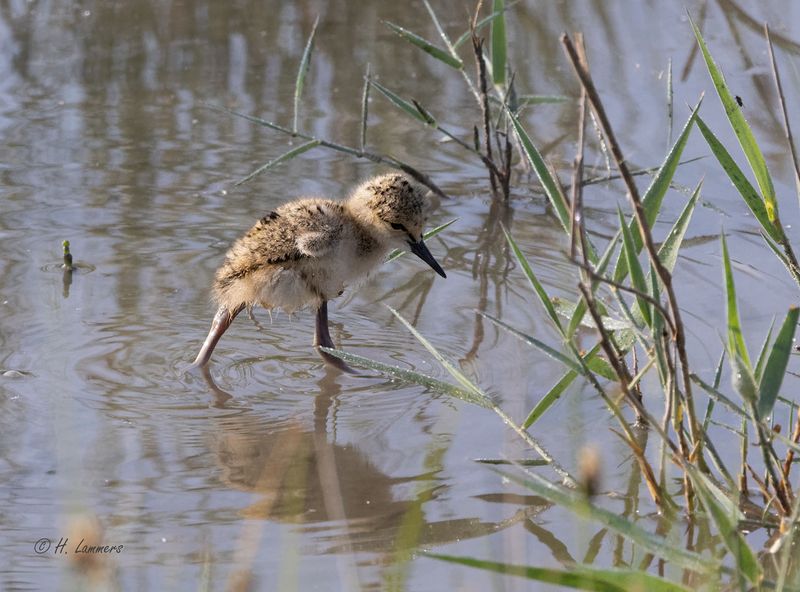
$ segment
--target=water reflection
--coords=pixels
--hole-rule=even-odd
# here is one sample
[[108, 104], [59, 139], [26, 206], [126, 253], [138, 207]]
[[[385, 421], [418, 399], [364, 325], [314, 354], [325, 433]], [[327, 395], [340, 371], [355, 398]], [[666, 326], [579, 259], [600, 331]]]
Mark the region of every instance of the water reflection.
[[[215, 422], [212, 446], [222, 483], [235, 490], [253, 494], [251, 501], [238, 511], [245, 519], [240, 533], [238, 560], [232, 582], [250, 581], [255, 556], [246, 551], [259, 543], [264, 526], [257, 521], [269, 521], [292, 525], [311, 537], [313, 544], [306, 550], [319, 554], [341, 554], [353, 558], [365, 553], [376, 555], [368, 563], [390, 566], [397, 560], [396, 555], [496, 533], [522, 522], [528, 522], [551, 505], [541, 498], [497, 493], [481, 493], [477, 498], [519, 509], [504, 512], [506, 517], [497, 521], [488, 521], [477, 516], [438, 520], [428, 518], [426, 508], [449, 488], [440, 466], [423, 473], [399, 477], [389, 475], [370, 459], [370, 450], [353, 443], [337, 442], [337, 400], [342, 392], [338, 371], [329, 369], [317, 383], [319, 390], [313, 401], [313, 414], [310, 422], [299, 419], [277, 422], [247, 414], [224, 417]], [[358, 582], [358, 564], [346, 560], [344, 581]], [[410, 499], [397, 493], [409, 486], [416, 492]], [[222, 392], [206, 374], [219, 402]]]

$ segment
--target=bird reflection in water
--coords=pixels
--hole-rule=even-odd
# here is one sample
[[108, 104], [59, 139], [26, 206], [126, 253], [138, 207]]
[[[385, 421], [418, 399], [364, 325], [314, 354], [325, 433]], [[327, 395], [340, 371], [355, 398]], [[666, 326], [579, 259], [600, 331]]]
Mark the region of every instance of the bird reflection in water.
[[[249, 584], [266, 521], [297, 525], [304, 535], [303, 546], [315, 554], [336, 554], [340, 575], [347, 589], [360, 589], [360, 575], [354, 559], [357, 553], [379, 554], [370, 563], [388, 566], [395, 558], [400, 546], [409, 552], [494, 533], [528, 520], [550, 506], [546, 501], [531, 496], [504, 501], [502, 494], [486, 494], [486, 500], [523, 505], [507, 518], [494, 522], [472, 517], [433, 521], [426, 518], [425, 505], [435, 501], [447, 488], [436, 470], [415, 475], [395, 477], [386, 473], [370, 459], [368, 450], [350, 442], [336, 442], [338, 396], [341, 392], [341, 373], [329, 367], [318, 383], [319, 393], [314, 397], [313, 417], [273, 420], [243, 414], [219, 418], [213, 442], [213, 450], [222, 483], [234, 490], [253, 493], [253, 500], [239, 512], [244, 519], [238, 543], [235, 572], [231, 585]], [[404, 499], [398, 498], [398, 485], [416, 483], [416, 496]], [[411, 518], [419, 521], [411, 539], [402, 534]], [[215, 397], [231, 396], [214, 384]], [[432, 446], [448, 446], [448, 442], [435, 442]]]

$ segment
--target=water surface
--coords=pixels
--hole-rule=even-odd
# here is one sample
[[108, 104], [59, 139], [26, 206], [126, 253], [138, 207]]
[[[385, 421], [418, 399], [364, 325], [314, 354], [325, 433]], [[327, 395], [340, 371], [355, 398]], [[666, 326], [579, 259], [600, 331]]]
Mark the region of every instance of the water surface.
[[[296, 68], [315, 17], [320, 23], [300, 116], [301, 130], [345, 144], [358, 145], [361, 90], [366, 63], [383, 84], [423, 105], [468, 141], [479, 115], [459, 76], [396, 37], [381, 22], [390, 20], [437, 40], [421, 2], [187, 2], [7, 2], [0, 5], [0, 367], [0, 496], [0, 589], [21, 590], [97, 587], [128, 590], [189, 589], [525, 589], [527, 583], [443, 564], [416, 554], [419, 549], [553, 567], [594, 554], [598, 565], [621, 565], [619, 542], [536, 498], [473, 459], [532, 457], [515, 435], [488, 411], [376, 375], [347, 376], [325, 368], [311, 347], [313, 320], [311, 313], [239, 318], [216, 349], [211, 371], [219, 391], [185, 370], [202, 341], [213, 313], [208, 287], [229, 243], [263, 214], [297, 194], [342, 196], [356, 181], [385, 169], [317, 148], [238, 188], [233, 182], [297, 144], [274, 132], [204, 107], [212, 103], [290, 125]], [[532, 179], [520, 170], [511, 206], [491, 208], [486, 174], [452, 143], [445, 143], [378, 96], [372, 96], [368, 140], [370, 149], [395, 156], [430, 174], [448, 194], [431, 223], [459, 220], [429, 246], [449, 274], [444, 281], [411, 256], [385, 265], [356, 293], [331, 306], [334, 340], [350, 351], [447, 380], [447, 375], [382, 304], [393, 306], [520, 421], [563, 372], [557, 364], [476, 316], [477, 307], [556, 345], [558, 341], [505, 248], [498, 221], [507, 223], [549, 291], [560, 296], [575, 295], [576, 274], [564, 255], [569, 248]], [[698, 97], [712, 88], [695, 54], [684, 7], [670, 2], [520, 2], [512, 11], [509, 34], [518, 83], [526, 93], [568, 96], [569, 102], [530, 108], [523, 119], [566, 183], [575, 147], [577, 86], [557, 41], [562, 30], [583, 30], [595, 78], [628, 159], [637, 167], [658, 165]], [[716, 165], [709, 158], [682, 167], [667, 198], [660, 238], [680, 212], [690, 187], [704, 177], [704, 204], [695, 214], [676, 278], [688, 318], [694, 372], [708, 376], [720, 353], [723, 322], [718, 241], [704, 239], [726, 229], [737, 268], [745, 327], [756, 343], [797, 294], [787, 275], [762, 246], [752, 219]], [[798, 97], [797, 60], [800, 22], [789, 0], [746, 5], [721, 0], [687, 7], [702, 17], [705, 33], [768, 156], [794, 239], [799, 220], [759, 23], [772, 25], [789, 96]], [[590, 443], [601, 451], [604, 490], [623, 493], [599, 501], [618, 512], [633, 512], [637, 471], [601, 402], [585, 384], [576, 384], [532, 432], [572, 471], [579, 448]], [[612, 182], [586, 189], [592, 231], [608, 236], [624, 193]], [[103, 543], [125, 547], [90, 569], [53, 550], [62, 537], [73, 543], [92, 530]], [[448, 32], [457, 37], [466, 27], [465, 9], [434, 1]], [[733, 141], [715, 97], [707, 96], [703, 115], [725, 141]], [[83, 267], [67, 279], [57, 267], [64, 238]], [[666, 71], [672, 59], [676, 117], [671, 130], [666, 115]], [[597, 175], [607, 174], [597, 141], [590, 141], [586, 159]], [[708, 155], [702, 139], [693, 135], [686, 156]], [[39, 556], [33, 544], [45, 537], [54, 547]], [[643, 520], [652, 520], [653, 507], [639, 507]]]

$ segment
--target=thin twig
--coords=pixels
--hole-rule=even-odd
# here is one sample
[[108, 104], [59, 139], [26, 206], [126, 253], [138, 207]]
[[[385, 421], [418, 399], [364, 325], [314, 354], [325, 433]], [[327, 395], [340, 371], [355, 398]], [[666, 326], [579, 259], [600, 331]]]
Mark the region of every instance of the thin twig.
[[774, 53], [773, 46], [768, 25], [764, 23], [764, 30], [770, 57], [773, 76], [775, 83], [783, 117], [785, 138], [789, 147], [794, 167], [795, 174], [796, 190], [800, 200], [800, 166], [792, 133], [780, 77]]
[[614, 346], [609, 334], [604, 325], [600, 314], [597, 308], [595, 299], [588, 287], [581, 283], [579, 288], [587, 304], [587, 309], [592, 317], [601, 339], [601, 345], [607, 357], [609, 362], [617, 375], [624, 395], [631, 402], [635, 400], [629, 388], [632, 378], [624, 362], [624, 359], [620, 357], [616, 347]]
[[615, 289], [627, 292], [645, 300], [657, 309], [671, 327], [672, 320], [668, 312], [659, 301], [655, 299], [649, 294], [642, 292], [631, 286], [628, 286], [596, 273], [593, 268], [578, 261], [573, 261], [573, 263], [589, 274], [592, 279], [599, 282], [604, 283]]
[[[784, 482], [788, 482], [789, 473], [794, 459], [794, 449], [789, 448], [786, 455], [782, 470]], [[797, 445], [800, 440], [800, 408], [798, 408], [797, 417], [795, 424], [794, 430], [791, 437], [791, 441]]]
[[673, 133], [673, 88], [672, 65], [672, 60], [670, 57], [668, 61], [667, 74], [667, 107], [668, 129], [668, 138], [667, 147], [669, 148], [673, 143], [672, 139]]
[[[631, 386], [634, 382], [631, 377], [623, 358], [618, 352], [609, 333], [604, 326], [590, 287], [582, 282], [578, 286], [587, 304], [587, 308], [594, 321], [600, 335], [601, 346], [617, 376], [625, 397], [634, 410], [638, 417], [648, 425], [652, 425], [656, 431], [673, 453], [673, 459], [678, 465], [683, 467], [686, 461], [682, 457], [678, 448], [656, 422], [654, 418], [648, 414], [641, 401], [631, 390]], [[627, 434], [633, 440], [630, 428], [623, 420], [619, 413], [615, 412]], [[616, 407], [613, 402], [607, 401], [612, 410]]]
[[203, 106], [209, 109], [244, 119], [293, 137], [297, 137], [305, 140], [318, 142], [319, 146], [336, 151], [345, 153], [358, 158], [363, 158], [377, 164], [383, 164], [404, 171], [416, 180], [426, 186], [441, 198], [447, 199], [447, 195], [426, 175], [413, 167], [391, 156], [366, 151], [362, 151], [352, 147], [320, 139], [308, 134], [300, 132], [294, 133], [288, 128], [261, 118], [238, 112], [228, 108], [204, 102]]
[[367, 63], [365, 72], [364, 85], [362, 92], [361, 109], [360, 149], [361, 153], [365, 152], [367, 144], [366, 138], [367, 134], [368, 107], [369, 99], [369, 93], [371, 85], [371, 79], [370, 64]]
[[504, 173], [502, 179], [502, 186], [504, 198], [507, 202], [510, 197], [510, 184], [512, 167], [511, 167], [513, 152], [511, 139], [512, 135], [509, 128], [510, 124], [509, 120], [506, 117], [505, 142], [504, 165]]
[[753, 479], [756, 483], [763, 496], [765, 504], [770, 503], [774, 496], [769, 493], [768, 487], [766, 483], [762, 480], [754, 470], [751, 465], [747, 464], [746, 468], [750, 473]]
[[[748, 399], [747, 403], [750, 417], [754, 425], [758, 439], [758, 447], [761, 451], [763, 460], [768, 477], [767, 482], [772, 483], [776, 497], [784, 514], [788, 516], [791, 511], [791, 504], [789, 495], [783, 487], [783, 481], [778, 479], [778, 474], [775, 469], [775, 464], [779, 464], [779, 462], [766, 427], [760, 417], [754, 400]], [[782, 471], [782, 467], [778, 469]]]
[[[483, 39], [479, 38], [473, 30], [472, 37], [472, 43], [478, 71], [479, 85], [481, 96], [481, 105], [483, 125], [484, 144], [485, 154], [488, 160], [493, 162], [490, 127], [490, 111], [489, 104], [485, 62], [483, 51]], [[493, 195], [497, 197], [497, 188], [496, 169], [489, 168], [490, 182], [492, 187]]]
[[739, 478], [739, 485], [740, 495], [744, 497], [748, 497], [748, 492], [747, 469], [748, 435], [746, 423], [746, 418], [742, 417], [742, 431], [743, 437], [742, 437], [740, 453], [741, 457], [741, 472]]
[[499, 177], [502, 177], [501, 173], [494, 162], [488, 159], [484, 154], [468, 143], [458, 137], [447, 129], [443, 127], [437, 122], [431, 126], [436, 130], [443, 134], [463, 148], [477, 155], [488, 169]]
[[[624, 361], [610, 336], [603, 326], [602, 318], [592, 292], [594, 283], [585, 274], [578, 286], [582, 293], [588, 310], [592, 316], [601, 338], [601, 346], [613, 367], [627, 399], [634, 409], [638, 420], [653, 424], [654, 420], [647, 413], [640, 398], [632, 395], [630, 389], [634, 383], [638, 383], [639, 377], [631, 378]], [[588, 377], [609, 408], [618, 420], [631, 447], [636, 440], [630, 427], [615, 402], [610, 399], [598, 382], [582, 356], [579, 354], [575, 356], [583, 368], [584, 375]], [[591, 271], [590, 275], [598, 275], [591, 269], [588, 259], [582, 211], [577, 211], [576, 216], [578, 221], [577, 228], [580, 234], [582, 263], [576, 259], [573, 263]], [[664, 504], [665, 500], [672, 503], [664, 488], [657, 484], [653, 477], [652, 481], [648, 480], [649, 490], [655, 502], [663, 509], [669, 509]], [[666, 431], [661, 429], [656, 425], [655, 429], [665, 444], [673, 451], [676, 462], [682, 463], [677, 448], [667, 435]], [[652, 476], [652, 470], [645, 459], [643, 468]], [[570, 341], [569, 346], [576, 350], [574, 343]], [[642, 461], [644, 457], [637, 456], [637, 460]]]
[[494, 404], [491, 409], [549, 464], [553, 470], [561, 476], [565, 485], [572, 487], [576, 487], [577, 483], [574, 477], [551, 456], [543, 446], [526, 431], [515, 423], [504, 411]]
[[[504, 201], [508, 201], [510, 197], [510, 186], [512, 151], [512, 147], [509, 130], [510, 122], [506, 114], [508, 110], [515, 112], [515, 100], [512, 105], [508, 102], [515, 93], [515, 74], [513, 71], [510, 76], [506, 91], [503, 97], [503, 103], [504, 108], [498, 114], [498, 122], [495, 126], [495, 138], [497, 145], [498, 154], [502, 156], [502, 171], [498, 176]], [[501, 119], [505, 119], [505, 131], [501, 132], [499, 128]], [[504, 141], [501, 143], [501, 135]]]
[[[571, 205], [570, 252], [570, 258], [575, 261], [578, 236], [586, 236], [579, 232], [583, 209], [582, 204], [582, 191], [585, 135], [586, 109], [586, 91], [582, 86], [579, 103], [577, 151], [574, 162], [572, 181], [570, 207]], [[583, 47], [583, 36], [579, 33], [576, 37], [576, 42], [580, 51]]]
[[[609, 147], [628, 191], [641, 236], [652, 265], [666, 291], [675, 331], [673, 337], [676, 343], [682, 371], [684, 395], [694, 453], [701, 458], [701, 437], [695, 413], [687, 354], [685, 344], [685, 332], [672, 283], [670, 273], [659, 259], [637, 188], [625, 162], [624, 156], [616, 139], [589, 72], [588, 67], [584, 67], [568, 35], [564, 33], [561, 39], [577, 76], [586, 90], [588, 99], [608, 141]], [[680, 435], [681, 431], [676, 425], [676, 431]]]
[[[620, 179], [621, 175], [604, 175], [587, 178], [583, 183], [584, 187], [595, 184], [604, 183], [611, 181]], [[659, 166], [637, 169], [631, 171], [631, 176], [653, 175], [659, 171], [661, 167]], [[682, 166], [688, 164], [707, 158], [706, 156], [699, 156], [680, 161], [677, 166]]]
[[[631, 378], [624, 361], [602, 325], [602, 319], [592, 295], [594, 283], [585, 273], [578, 287], [585, 294], [591, 295], [586, 300], [587, 308], [592, 314], [601, 336], [605, 341], [601, 343], [607, 356], [617, 367], [617, 376], [625, 391], [629, 393], [631, 385], [638, 381], [641, 377]], [[635, 435], [619, 407], [607, 394], [589, 367], [587, 362], [578, 350], [573, 340], [569, 340], [568, 344], [587, 378], [597, 391], [616, 418], [624, 432], [624, 438], [636, 455], [637, 451]], [[577, 258], [572, 258], [575, 264], [591, 271], [590, 275], [597, 275], [589, 264], [581, 199], [572, 199], [573, 208], [572, 219], [572, 232], [577, 231], [581, 247], [582, 264]], [[648, 479], [648, 488], [656, 504], [665, 511], [674, 507], [665, 489], [659, 486], [654, 479]], [[642, 454], [638, 454], [637, 458], [643, 471], [649, 476], [653, 474], [652, 469]], [[633, 400], [633, 407], [639, 419], [647, 415], [640, 400]], [[674, 444], [670, 441], [665, 432], [659, 432], [665, 443], [675, 450]]]

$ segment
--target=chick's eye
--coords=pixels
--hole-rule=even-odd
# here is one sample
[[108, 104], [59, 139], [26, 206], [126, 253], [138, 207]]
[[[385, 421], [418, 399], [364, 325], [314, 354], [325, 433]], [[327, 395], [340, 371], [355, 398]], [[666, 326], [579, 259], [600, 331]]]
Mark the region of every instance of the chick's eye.
[[403, 224], [397, 223], [390, 223], [390, 225], [393, 229], [405, 232], [407, 232], [407, 230]]

